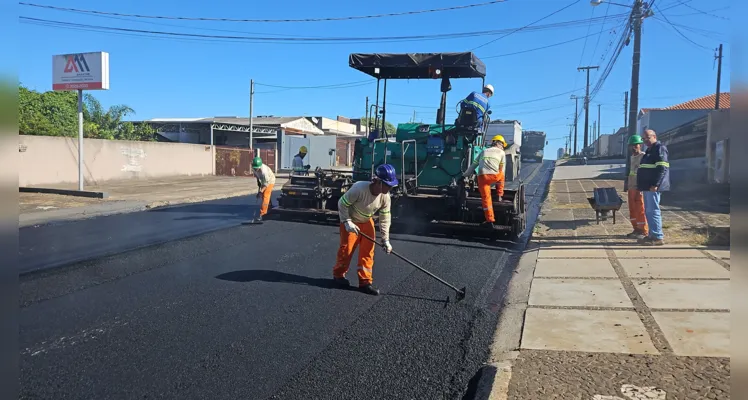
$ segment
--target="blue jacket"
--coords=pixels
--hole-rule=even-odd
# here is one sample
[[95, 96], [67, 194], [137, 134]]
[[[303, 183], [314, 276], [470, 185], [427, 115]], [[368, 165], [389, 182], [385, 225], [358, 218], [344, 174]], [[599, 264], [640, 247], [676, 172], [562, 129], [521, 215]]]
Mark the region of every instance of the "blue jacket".
[[637, 188], [642, 191], [648, 191], [650, 187], [658, 187], [658, 192], [661, 192], [670, 190], [669, 162], [668, 151], [665, 145], [658, 141], [651, 146], [647, 148], [637, 172]]
[[476, 112], [477, 122], [482, 123], [484, 114], [490, 109], [490, 105], [486, 96], [479, 92], [474, 91], [467, 96], [463, 101], [464, 106], [473, 108]]

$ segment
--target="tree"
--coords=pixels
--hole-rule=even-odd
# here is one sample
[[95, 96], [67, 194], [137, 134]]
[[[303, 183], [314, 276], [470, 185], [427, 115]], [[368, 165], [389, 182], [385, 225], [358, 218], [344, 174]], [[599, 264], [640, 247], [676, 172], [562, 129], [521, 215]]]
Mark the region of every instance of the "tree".
[[74, 136], [77, 132], [77, 97], [75, 93], [69, 92], [49, 92], [41, 93], [28, 89], [21, 85], [19, 89], [18, 106], [19, 113], [18, 118], [19, 132], [23, 134], [32, 135], [57, 136]]
[[[385, 132], [389, 135], [394, 135], [396, 132], [396, 128], [393, 124], [389, 122], [385, 122]], [[362, 117], [361, 120], [363, 125], [368, 127], [369, 125], [369, 120], [371, 120], [372, 127], [372, 131], [374, 129], [373, 125], [375, 121], [374, 118], [370, 118]], [[378, 122], [381, 124], [381, 118]]]
[[[19, 85], [19, 133], [30, 135], [59, 136], [75, 137], [78, 131], [77, 118], [77, 96], [75, 92], [69, 91], [62, 92], [50, 91], [40, 93]], [[124, 105], [115, 105], [105, 110], [99, 101], [91, 94], [85, 94], [83, 104], [84, 123], [83, 127], [84, 137], [89, 138], [116, 140], [131, 140], [148, 141], [155, 140], [155, 133], [149, 124], [136, 124], [123, 120], [126, 116], [136, 113], [131, 107]]]

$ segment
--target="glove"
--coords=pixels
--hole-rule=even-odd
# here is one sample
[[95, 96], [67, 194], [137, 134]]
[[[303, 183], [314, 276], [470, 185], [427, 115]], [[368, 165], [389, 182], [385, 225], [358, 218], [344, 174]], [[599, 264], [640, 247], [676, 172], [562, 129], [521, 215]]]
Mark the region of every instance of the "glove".
[[384, 241], [382, 246], [386, 253], [390, 254], [392, 251], [392, 247], [389, 241]]
[[262, 196], [263, 190], [261, 189], [259, 190], [258, 191], [256, 195], [257, 200], [258, 199]]
[[310, 169], [310, 165], [305, 165], [304, 167], [306, 170]]
[[360, 230], [358, 226], [353, 223], [351, 220], [345, 222], [344, 226], [347, 232], [352, 233], [358, 234]]

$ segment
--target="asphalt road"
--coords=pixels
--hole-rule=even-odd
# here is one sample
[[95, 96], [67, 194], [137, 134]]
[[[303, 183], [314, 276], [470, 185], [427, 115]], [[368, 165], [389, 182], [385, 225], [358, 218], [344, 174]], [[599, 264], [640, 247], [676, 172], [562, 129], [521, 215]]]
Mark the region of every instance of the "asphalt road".
[[[255, 206], [255, 196], [251, 195], [185, 205], [163, 207], [141, 212], [126, 213], [73, 221], [58, 222], [37, 226], [22, 227], [19, 231], [19, 273], [24, 273], [62, 266], [93, 258], [116, 254], [146, 246], [150, 246], [229, 227], [238, 226], [244, 221], [252, 218], [259, 208]], [[273, 203], [277, 204], [276, 198], [281, 193], [276, 190], [273, 194]]]
[[[517, 256], [512, 243], [478, 242], [451, 238], [392, 234], [392, 243], [395, 250], [454, 284], [467, 287], [467, 299], [455, 304], [453, 292], [402, 261], [376, 250], [374, 278], [383, 295], [376, 297], [330, 287], [329, 280], [338, 242], [337, 227], [270, 220], [263, 225], [230, 227], [67, 267], [25, 275], [21, 277], [19, 323], [21, 399], [132, 399], [136, 398], [215, 399], [458, 399], [486, 357], [498, 314], [485, 305], [495, 303], [511, 273], [509, 266]], [[535, 215], [553, 163], [523, 165], [523, 176], [531, 177], [526, 194], [535, 195], [529, 210]], [[138, 215], [129, 216], [141, 224], [164, 224]], [[81, 234], [75, 224], [66, 224], [65, 236]], [[99, 241], [105, 241], [107, 224], [104, 216]], [[356, 284], [355, 265], [347, 276]], [[172, 218], [188, 217], [173, 209]], [[238, 212], [212, 218], [233, 218]]]

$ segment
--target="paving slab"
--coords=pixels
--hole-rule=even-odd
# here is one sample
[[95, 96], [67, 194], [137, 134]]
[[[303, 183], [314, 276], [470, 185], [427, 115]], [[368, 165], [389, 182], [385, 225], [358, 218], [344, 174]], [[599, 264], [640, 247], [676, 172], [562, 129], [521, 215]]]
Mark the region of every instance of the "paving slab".
[[551, 249], [542, 248], [539, 252], [538, 258], [563, 258], [567, 259], [576, 258], [608, 258], [605, 249], [601, 247], [599, 248], [590, 248], [573, 248]]
[[594, 307], [620, 307], [633, 308], [633, 305], [619, 280], [563, 279], [535, 279], [532, 283], [528, 304], [532, 306]]
[[526, 314], [525, 325], [522, 337], [521, 349], [598, 352], [640, 354], [659, 354], [650, 339], [642, 322], [634, 311], [571, 310], [567, 309], [545, 309], [529, 308]]
[[617, 274], [610, 263], [608, 259], [538, 259], [533, 276], [538, 277], [601, 277], [616, 278]]
[[[624, 390], [633, 386], [643, 389], [655, 387], [665, 393], [667, 400], [729, 400], [731, 396], [730, 367], [730, 358], [661, 356], [657, 355], [628, 355], [620, 354], [523, 350], [514, 362], [508, 394], [508, 400], [591, 400], [595, 399], [616, 400], [638, 400], [642, 397], [625, 397]], [[648, 393], [654, 394], [655, 390], [639, 390]], [[657, 399], [644, 397], [647, 400]]]
[[712, 312], [653, 312], [652, 314], [676, 355], [683, 356], [726, 357], [730, 357], [730, 313]]
[[707, 252], [714, 256], [714, 257], [722, 259], [730, 259], [730, 250], [728, 249], [708, 249]]
[[632, 278], [654, 278], [652, 279], [662, 278], [697, 279], [701, 278], [726, 279], [730, 279], [730, 272], [713, 260], [706, 258], [702, 259], [696, 258], [688, 259], [618, 259], [628, 276]]
[[655, 309], [674, 309], [695, 310], [699, 309], [730, 310], [730, 280], [710, 281], [682, 280], [678, 281], [648, 280], [633, 280], [635, 287], [648, 307]]
[[707, 256], [697, 249], [690, 247], [663, 246], [663, 248], [644, 248], [640, 246], [639, 248], [614, 248], [614, 252], [618, 258], [704, 258]]

